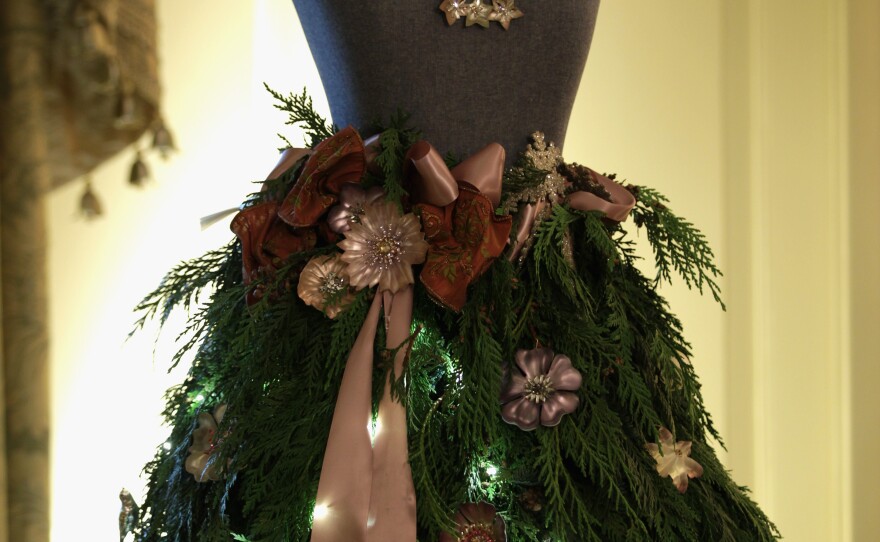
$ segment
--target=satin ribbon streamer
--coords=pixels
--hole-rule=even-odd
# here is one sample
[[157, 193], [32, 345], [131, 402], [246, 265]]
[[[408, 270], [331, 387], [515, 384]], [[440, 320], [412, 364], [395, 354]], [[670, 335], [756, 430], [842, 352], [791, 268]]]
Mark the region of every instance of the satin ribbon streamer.
[[408, 457], [406, 412], [403, 405], [391, 397], [390, 373], [378, 409], [377, 430], [373, 444], [370, 439], [372, 378], [374, 342], [381, 307], [384, 307], [388, 346], [398, 348], [394, 360], [394, 375], [402, 375], [412, 317], [413, 289], [412, 284], [394, 294], [389, 292], [377, 293], [349, 356], [343, 375], [324, 458], [315, 507], [322, 514], [314, 519], [311, 542], [414, 542], [416, 538], [416, 499]]
[[[396, 349], [393, 375], [402, 375], [412, 322], [413, 285], [396, 292], [377, 293], [347, 361], [328, 439], [316, 500], [316, 510], [321, 512], [313, 521], [311, 542], [414, 542], [416, 538], [416, 499], [408, 457], [406, 409], [391, 394], [391, 374], [387, 378], [378, 410], [376, 435], [371, 446], [368, 427], [371, 422], [371, 400], [374, 339], [382, 306], [384, 310], [388, 346]], [[510, 218], [495, 218], [493, 211], [500, 198], [504, 151], [499, 145], [489, 145], [450, 171], [437, 151], [422, 141], [412, 147], [407, 155], [409, 188], [417, 208], [421, 208], [424, 228], [430, 244], [428, 268], [433, 250], [435, 262], [451, 258], [468, 264], [456, 267], [457, 278], [444, 287], [427, 289], [440, 301], [456, 309], [464, 304], [466, 286], [489, 266], [504, 248], [511, 226]], [[421, 280], [428, 287], [424, 271]], [[470, 227], [455, 227], [462, 222]], [[463, 198], [460, 210], [456, 203]], [[479, 221], [482, 227], [471, 227]]]

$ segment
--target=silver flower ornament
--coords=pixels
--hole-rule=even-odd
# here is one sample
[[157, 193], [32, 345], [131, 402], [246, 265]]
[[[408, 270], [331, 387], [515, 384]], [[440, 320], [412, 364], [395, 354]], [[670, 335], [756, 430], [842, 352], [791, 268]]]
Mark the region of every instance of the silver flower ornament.
[[531, 350], [518, 350], [515, 355], [515, 364], [509, 369], [509, 379], [503, 389], [501, 397], [502, 409], [502, 418], [508, 423], [514, 424], [526, 431], [534, 430], [538, 425], [554, 426], [560, 423], [563, 415], [573, 412], [579, 405], [579, 399], [575, 391], [580, 388], [583, 376], [572, 366], [570, 358], [561, 354], [556, 354], [548, 348], [538, 348]]
[[703, 472], [702, 466], [693, 459], [689, 457], [692, 445], [691, 441], [681, 441], [675, 442], [672, 433], [664, 427], [659, 430], [660, 445], [648, 442], [645, 446], [657, 463], [657, 470], [661, 477], [669, 476], [680, 493], [684, 493], [687, 489], [689, 479], [700, 477]]

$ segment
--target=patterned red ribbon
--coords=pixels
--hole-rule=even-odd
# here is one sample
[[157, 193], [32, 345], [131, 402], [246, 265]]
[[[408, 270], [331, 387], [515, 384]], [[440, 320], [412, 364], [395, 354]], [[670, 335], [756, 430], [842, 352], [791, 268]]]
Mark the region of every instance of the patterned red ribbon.
[[488, 269], [493, 260], [499, 256], [507, 244], [512, 224], [511, 216], [498, 217], [494, 212], [500, 200], [505, 152], [499, 144], [490, 144], [461, 163], [450, 171], [439, 153], [429, 143], [421, 142], [411, 148], [407, 156], [413, 165], [409, 176], [417, 211], [421, 215], [423, 228], [430, 247], [420, 277], [422, 283], [430, 294], [441, 304], [457, 311], [465, 305], [468, 286]]

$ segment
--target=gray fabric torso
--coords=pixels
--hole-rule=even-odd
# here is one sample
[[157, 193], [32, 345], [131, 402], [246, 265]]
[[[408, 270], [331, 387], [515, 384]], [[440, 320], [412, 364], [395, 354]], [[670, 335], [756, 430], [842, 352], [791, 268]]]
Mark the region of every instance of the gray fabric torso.
[[507, 32], [496, 22], [487, 29], [474, 25], [466, 28], [463, 19], [450, 27], [438, 7], [439, 0], [374, 0], [361, 3], [349, 0], [293, 0], [319, 71], [329, 102], [334, 122], [341, 127], [350, 124], [369, 134], [369, 127], [374, 121], [386, 122], [398, 109], [412, 115], [410, 124], [422, 130], [427, 138], [441, 153], [452, 152], [464, 157], [493, 140], [508, 149], [508, 162], [523, 149], [531, 132], [541, 130], [561, 147], [591, 41], [599, 0], [518, 0], [525, 17], [513, 20]]

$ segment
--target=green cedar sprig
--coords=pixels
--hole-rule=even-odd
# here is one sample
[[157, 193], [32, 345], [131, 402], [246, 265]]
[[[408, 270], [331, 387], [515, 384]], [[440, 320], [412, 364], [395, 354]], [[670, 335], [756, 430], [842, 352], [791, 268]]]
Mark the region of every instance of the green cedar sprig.
[[671, 282], [671, 271], [675, 271], [682, 277], [689, 288], [695, 288], [702, 294], [704, 286], [710, 291], [714, 299], [725, 309], [715, 278], [723, 275], [714, 262], [714, 254], [703, 234], [688, 221], [676, 215], [667, 207], [668, 199], [655, 190], [647, 187], [640, 186], [630, 189], [636, 196], [637, 203], [631, 213], [637, 226], [645, 228], [654, 253], [657, 272], [655, 284], [663, 280]]
[[[285, 124], [293, 126], [302, 126], [308, 139], [307, 146], [312, 149], [323, 140], [328, 138], [338, 131], [337, 127], [329, 122], [315, 111], [312, 99], [304, 89], [301, 94], [290, 93], [286, 96], [272, 89], [264, 82], [264, 87], [276, 101], [275, 108], [288, 113], [288, 119]], [[293, 146], [283, 135], [278, 134], [285, 142], [287, 147]]]

